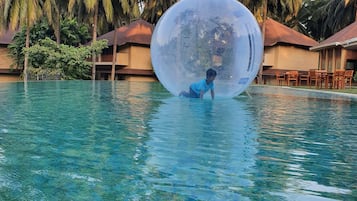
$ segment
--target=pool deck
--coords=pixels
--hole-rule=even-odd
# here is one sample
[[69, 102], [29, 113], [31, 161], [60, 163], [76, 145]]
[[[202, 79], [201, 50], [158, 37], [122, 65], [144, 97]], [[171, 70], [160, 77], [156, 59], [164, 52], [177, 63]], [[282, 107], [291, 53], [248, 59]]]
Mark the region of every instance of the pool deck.
[[300, 97], [313, 98], [326, 99], [333, 100], [354, 101], [352, 102], [357, 101], [357, 94], [341, 93], [337, 92], [309, 89], [294, 88], [285, 86], [280, 86], [260, 85], [251, 85], [247, 90], [248, 93], [253, 94], [258, 94], [279, 95], [284, 95]]

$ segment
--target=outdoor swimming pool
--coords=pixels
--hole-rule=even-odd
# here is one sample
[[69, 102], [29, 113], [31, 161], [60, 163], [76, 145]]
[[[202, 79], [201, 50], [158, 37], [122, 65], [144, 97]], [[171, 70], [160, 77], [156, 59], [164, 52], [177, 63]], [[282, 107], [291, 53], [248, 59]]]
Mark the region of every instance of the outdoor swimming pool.
[[357, 200], [357, 102], [253, 93], [251, 97], [243, 95], [233, 99], [199, 100], [173, 97], [158, 83], [91, 81], [54, 81], [50, 82], [29, 82], [25, 87], [23, 83], [0, 83], [0, 200], [219, 200]]

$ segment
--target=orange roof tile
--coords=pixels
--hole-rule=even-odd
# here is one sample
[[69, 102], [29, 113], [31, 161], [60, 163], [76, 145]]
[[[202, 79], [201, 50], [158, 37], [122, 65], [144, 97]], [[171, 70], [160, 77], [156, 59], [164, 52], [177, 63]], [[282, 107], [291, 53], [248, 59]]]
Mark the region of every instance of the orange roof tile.
[[273, 46], [279, 43], [283, 43], [301, 46], [304, 46], [309, 47], [314, 46], [318, 44], [318, 42], [311, 38], [288, 27], [270, 18], [268, 18], [265, 23], [266, 23], [265, 30], [265, 37], [264, 46]]
[[[129, 24], [129, 25], [117, 28], [117, 45], [123, 45], [127, 43], [134, 43], [141, 44], [150, 45], [152, 33], [153, 31], [153, 25], [143, 20], [138, 20]], [[97, 38], [98, 40], [103, 39], [107, 39], [108, 41], [108, 45], [111, 46], [114, 44], [114, 34], [114, 30], [102, 35]]]

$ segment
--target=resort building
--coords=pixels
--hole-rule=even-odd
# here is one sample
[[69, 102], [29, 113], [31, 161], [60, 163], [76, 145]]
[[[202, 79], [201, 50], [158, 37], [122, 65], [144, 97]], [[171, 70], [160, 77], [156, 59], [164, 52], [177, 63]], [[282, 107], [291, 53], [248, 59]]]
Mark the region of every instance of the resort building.
[[264, 51], [263, 70], [263, 79], [265, 84], [275, 84], [275, 77], [277, 73], [284, 73], [288, 71], [294, 70], [303, 73], [307, 72], [311, 69], [317, 69], [318, 67], [319, 54], [317, 52], [313, 52], [309, 50], [310, 47], [318, 45], [318, 42], [311, 38], [288, 27], [272, 19], [268, 18], [265, 23]]
[[0, 82], [3, 81], [19, 81], [19, 76], [21, 72], [17, 69], [16, 68], [12, 68], [11, 66], [13, 62], [9, 55], [8, 45], [12, 42], [12, 39], [15, 34], [16, 33], [11, 31], [7, 31], [2, 34], [0, 34]]
[[312, 51], [318, 52], [320, 56], [318, 65], [319, 69], [323, 69], [329, 72], [333, 72], [338, 69], [345, 70], [354, 70], [355, 73], [357, 69], [357, 20], [355, 22], [346, 27], [325, 40], [321, 42], [321, 43], [310, 48], [311, 52]]
[[153, 25], [143, 20], [137, 20], [126, 26], [123, 26], [98, 37], [98, 40], [103, 39], [107, 39], [109, 48], [106, 48], [101, 55], [97, 58], [96, 67], [96, 79], [103, 79], [108, 80], [112, 79], [112, 72], [116, 73], [114, 79], [119, 80], [127, 80], [134, 81], [138, 80], [143, 81], [156, 81], [151, 62], [150, 53], [150, 45], [153, 29]]
[[[285, 72], [291, 70], [295, 70], [307, 72], [311, 69], [318, 67], [318, 59], [319, 53], [310, 51], [309, 48], [318, 44], [316, 41], [298, 32], [271, 19], [267, 19], [266, 24], [265, 39], [264, 43], [265, 49], [263, 66], [264, 66], [263, 76], [265, 83], [275, 82], [275, 73], [278, 71]], [[115, 79], [136, 80], [156, 80], [155, 76], [153, 72], [150, 56], [150, 42], [153, 29], [152, 25], [142, 20], [138, 20], [126, 26], [117, 29], [117, 46], [115, 64]], [[109, 46], [98, 59], [96, 63], [96, 79], [111, 79], [112, 66], [113, 62], [113, 57], [114, 37], [115, 31], [111, 31], [97, 38], [99, 39], [107, 39]]]
[[[97, 57], [95, 65], [95, 76], [97, 80], [108, 80], [113, 79], [117, 80], [142, 81], [153, 81], [157, 80], [152, 66], [150, 54], [150, 44], [153, 31], [153, 25], [143, 20], [137, 20], [128, 25], [116, 29], [98, 37], [97, 40], [104, 39], [108, 40], [108, 48], [104, 49], [102, 54]], [[322, 62], [319, 62], [319, 51], [310, 51], [309, 48], [319, 45], [316, 41], [296, 31], [273, 20], [268, 18], [266, 21], [266, 25], [264, 45], [263, 78], [265, 84], [276, 84], [275, 78], [276, 72], [286, 72], [292, 70], [297, 70], [300, 72], [306, 72], [310, 69], [314, 69], [321, 68]], [[13, 33], [6, 32], [5, 35], [0, 36], [0, 80], [18, 80], [20, 74], [18, 70], [12, 70], [10, 66], [12, 61], [8, 56], [7, 45], [12, 41]], [[350, 61], [350, 53], [340, 53], [345, 56], [346, 60]], [[339, 59], [335, 56], [336, 61]]]

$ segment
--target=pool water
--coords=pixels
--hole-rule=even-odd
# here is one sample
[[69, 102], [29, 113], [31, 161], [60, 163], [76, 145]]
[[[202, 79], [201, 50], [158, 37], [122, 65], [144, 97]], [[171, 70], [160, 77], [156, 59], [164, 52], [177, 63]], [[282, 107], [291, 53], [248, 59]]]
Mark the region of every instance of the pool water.
[[0, 83], [0, 200], [220, 200], [357, 200], [357, 102], [276, 95], [252, 94], [251, 97], [243, 94], [233, 99], [202, 100], [181, 98], [172, 96], [158, 83], [151, 83], [116, 81], [55, 81], [51, 82]]

